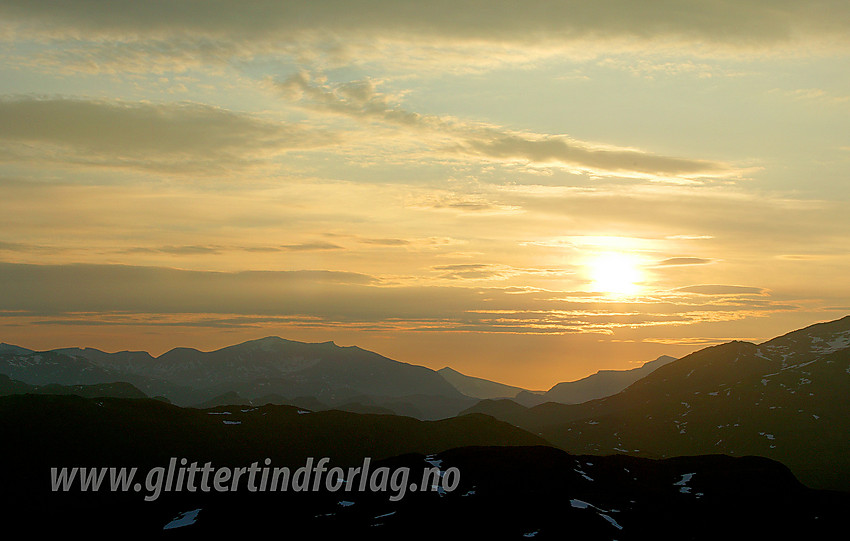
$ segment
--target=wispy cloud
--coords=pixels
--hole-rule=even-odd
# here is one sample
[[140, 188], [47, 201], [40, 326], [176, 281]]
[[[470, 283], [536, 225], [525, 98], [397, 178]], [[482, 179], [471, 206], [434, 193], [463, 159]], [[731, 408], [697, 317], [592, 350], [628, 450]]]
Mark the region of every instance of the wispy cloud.
[[715, 261], [711, 259], [692, 257], [677, 257], [673, 258], [668, 258], [656, 264], [659, 266], [679, 266], [702, 265], [713, 263]]
[[[159, 314], [178, 325], [182, 321], [217, 315], [287, 318], [319, 326], [337, 322], [372, 328], [439, 331], [466, 331], [522, 334], [555, 333], [611, 333], [615, 328], [694, 324], [707, 321], [725, 321], [796, 308], [792, 305], [773, 302], [761, 288], [738, 286], [693, 286], [677, 290], [678, 295], [655, 296], [627, 301], [607, 299], [588, 293], [527, 288], [450, 285], [396, 285], [366, 274], [328, 270], [220, 272], [120, 265], [37, 265], [0, 263], [0, 291], [7, 317], [60, 318], [71, 323], [82, 318], [108, 317], [112, 314], [133, 314], [138, 325], [152, 314]], [[473, 263], [437, 266], [433, 269], [443, 274], [456, 273], [459, 278], [476, 279], [465, 274], [499, 272], [500, 266]], [[713, 298], [700, 302], [701, 295], [730, 295], [725, 303]], [[505, 268], [507, 273], [549, 272], [545, 270]]]
[[327, 242], [309, 242], [307, 243], [293, 244], [280, 246], [283, 249], [289, 251], [313, 251], [336, 250], [340, 250], [345, 249], [341, 246]]
[[836, 47], [847, 43], [846, 28], [847, 3], [837, 0], [816, 0], [805, 4], [764, 0], [743, 0], [733, 3], [691, 2], [686, 9], [673, 9], [665, 2], [634, 3], [628, 0], [601, 0], [589, 3], [578, 0], [553, 3], [540, 0], [531, 0], [521, 4], [500, 0], [485, 3], [436, 1], [425, 3], [408, 0], [336, 0], [321, 2], [262, 2], [248, 6], [242, 2], [218, 0], [204, 3], [203, 9], [191, 9], [188, 2], [150, 1], [130, 6], [105, 0], [90, 0], [68, 4], [34, 0], [5, 0], [0, 6], [7, 34], [14, 32], [65, 39], [124, 40], [190, 38], [262, 46], [300, 42], [332, 41], [344, 50], [335, 54], [348, 55], [345, 45], [371, 43], [373, 48], [390, 43], [474, 45], [549, 48], [573, 46], [589, 42], [647, 49], [684, 44], [701, 46], [704, 50], [763, 51], [810, 42]]
[[283, 80], [272, 83], [284, 97], [321, 112], [335, 114], [366, 121], [377, 121], [411, 131], [420, 142], [423, 134], [430, 137], [431, 152], [444, 155], [512, 164], [514, 163], [563, 168], [572, 171], [601, 176], [619, 176], [658, 179], [691, 179], [705, 177], [723, 177], [737, 174], [737, 170], [728, 164], [709, 160], [665, 156], [633, 148], [625, 148], [582, 141], [563, 135], [516, 132], [497, 126], [477, 124], [447, 117], [420, 114], [402, 108], [392, 96], [381, 93], [373, 80], [363, 80], [333, 85], [304, 72], [300, 72]]
[[201, 104], [177, 103], [158, 104], [137, 102], [20, 96], [0, 99], [0, 139], [6, 150], [5, 160], [24, 162], [34, 161], [119, 168], [191, 173], [221, 173], [262, 163], [274, 156], [290, 150], [312, 148], [329, 144], [337, 139], [326, 132], [266, 120], [250, 115]]
[[407, 246], [411, 244], [411, 241], [405, 239], [391, 238], [362, 238], [358, 241], [365, 244], [377, 245], [382, 246]]
[[679, 288], [678, 287], [677, 291], [702, 295], [761, 295], [767, 293], [763, 288], [746, 286], [730, 285], [695, 285]]

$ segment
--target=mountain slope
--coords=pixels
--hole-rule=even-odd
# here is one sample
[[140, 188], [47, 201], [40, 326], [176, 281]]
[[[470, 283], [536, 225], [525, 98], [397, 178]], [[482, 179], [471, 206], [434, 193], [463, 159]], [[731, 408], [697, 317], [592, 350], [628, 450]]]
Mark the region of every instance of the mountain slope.
[[[744, 342], [733, 342], [704, 349], [661, 367], [616, 395], [576, 405], [543, 404], [502, 418], [541, 435], [549, 441], [572, 452], [605, 454], [624, 453], [655, 457], [715, 453], [765, 456], [786, 463], [804, 483], [816, 487], [850, 490], [850, 348], [850, 316], [840, 320], [808, 327], [758, 345]], [[466, 411], [487, 411], [487, 404]]]
[[0, 455], [18, 466], [18, 471], [5, 474], [27, 476], [46, 470], [29, 469], [22, 466], [45, 459], [52, 467], [65, 462], [71, 465], [112, 463], [118, 458], [130, 465], [168, 462], [169, 458], [185, 456], [225, 463], [249, 463], [269, 457], [278, 465], [301, 464], [308, 458], [327, 456], [343, 464], [353, 464], [367, 456], [377, 459], [413, 452], [429, 454], [464, 445], [546, 445], [540, 437], [484, 415], [469, 415], [437, 421], [422, 421], [408, 417], [330, 411], [312, 412], [289, 406], [221, 406], [209, 409], [182, 408], [150, 399], [135, 400], [116, 398], [86, 399], [78, 396], [38, 395], [0, 396], [0, 432], [15, 446], [3, 446]]
[[116, 398], [148, 398], [144, 393], [129, 383], [121, 382], [105, 384], [79, 385], [66, 386], [55, 384], [50, 384], [38, 386], [10, 379], [7, 375], [0, 374], [0, 396], [19, 394], [75, 395], [87, 398], [109, 397]]
[[566, 404], [576, 404], [613, 395], [623, 390], [633, 383], [648, 375], [658, 368], [676, 360], [674, 357], [664, 355], [645, 363], [640, 367], [628, 370], [600, 370], [594, 374], [573, 382], [563, 382], [556, 385], [538, 398], [537, 404], [548, 402], [554, 402]]
[[30, 350], [10, 349], [0, 351], [0, 374], [6, 375], [12, 379], [33, 385], [42, 385], [54, 383], [65, 385], [85, 385], [115, 381], [109, 371], [85, 357], [78, 355], [71, 355], [56, 351], [35, 352]]
[[514, 397], [519, 393], [527, 390], [517, 387], [463, 374], [449, 367], [445, 367], [437, 371], [444, 379], [464, 395], [480, 399], [507, 398]]

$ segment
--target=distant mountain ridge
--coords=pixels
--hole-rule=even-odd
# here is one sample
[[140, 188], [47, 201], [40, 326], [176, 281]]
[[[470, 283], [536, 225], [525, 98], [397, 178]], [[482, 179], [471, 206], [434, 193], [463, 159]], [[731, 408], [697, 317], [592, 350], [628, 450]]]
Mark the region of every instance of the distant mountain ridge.
[[636, 368], [624, 370], [602, 370], [576, 381], [558, 383], [547, 391], [533, 391], [477, 377], [465, 375], [449, 367], [436, 371], [459, 391], [468, 396], [480, 399], [510, 399], [526, 407], [531, 407], [547, 402], [555, 402], [565, 404], [575, 404], [616, 394], [656, 369], [675, 360], [674, 357], [663, 355]]
[[505, 398], [512, 398], [523, 392], [530, 392], [525, 389], [477, 377], [465, 375], [449, 367], [445, 367], [437, 371], [437, 372], [460, 392], [470, 397], [482, 399]]
[[602, 370], [576, 381], [559, 383], [541, 395], [532, 394], [517, 396], [515, 400], [519, 403], [528, 407], [548, 402], [553, 402], [565, 404], [577, 404], [604, 397], [613, 395], [623, 390], [633, 383], [648, 375], [658, 368], [676, 360], [674, 357], [663, 355], [636, 368], [625, 370]]
[[355, 346], [341, 347], [332, 342], [306, 343], [274, 337], [267, 337], [208, 352], [187, 348], [175, 348], [157, 357], [144, 352], [107, 353], [93, 348], [62, 348], [45, 352], [37, 352], [14, 346], [0, 347], [0, 374], [34, 385], [53, 383], [72, 385], [128, 381], [150, 396], [163, 395], [179, 405], [194, 405], [231, 392], [249, 399], [273, 395], [285, 397], [312, 397], [330, 406], [368, 398], [378, 406], [392, 402], [407, 402], [425, 418], [451, 417], [474, 402], [445, 381], [438, 373], [426, 367], [399, 362]]
[[149, 398], [144, 393], [131, 384], [124, 382], [84, 385], [75, 385], [67, 386], [56, 384], [32, 385], [12, 379], [0, 373], [0, 396], [20, 394], [73, 395], [88, 398], [108, 397], [113, 398], [129, 398], [134, 399]]
[[759, 344], [736, 341], [703, 349], [661, 367], [614, 396], [573, 405], [547, 403], [527, 409], [499, 401], [483, 401], [466, 411], [489, 414], [543, 436], [552, 443], [569, 451], [598, 454], [625, 453], [651, 457], [721, 453], [735, 456], [757, 455], [775, 459], [789, 466], [799, 478], [810, 486], [850, 491], [850, 317], [813, 325]]

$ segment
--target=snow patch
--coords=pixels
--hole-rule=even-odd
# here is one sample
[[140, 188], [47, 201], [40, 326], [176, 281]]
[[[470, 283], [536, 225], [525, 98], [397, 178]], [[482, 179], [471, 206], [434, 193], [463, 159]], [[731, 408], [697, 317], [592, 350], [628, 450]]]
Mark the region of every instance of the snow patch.
[[195, 523], [198, 515], [201, 509], [195, 509], [195, 510], [183, 512], [170, 522], [163, 527], [163, 530], [171, 529], [188, 526]]
[[391, 516], [397, 514], [395, 513], [397, 512], [393, 511], [391, 512], [374, 517], [375, 520]]
[[817, 353], [822, 354], [828, 354], [846, 348], [850, 345], [850, 331], [844, 331], [837, 334], [824, 345], [821, 345], [822, 340], [813, 341], [812, 350]]
[[615, 521], [612, 517], [604, 513], [599, 513], [599, 515], [610, 523], [616, 528], [620, 531], [624, 528]]
[[682, 478], [678, 482], [674, 483], [674, 486], [678, 486], [680, 487], [679, 491], [682, 493], [690, 493], [692, 489], [686, 485], [691, 480], [695, 473], [687, 473], [682, 475]]
[[575, 499], [571, 499], [570, 502], [571, 507], [579, 509], [586, 509], [590, 508], [596, 511], [599, 516], [600, 516], [610, 523], [619, 530], [622, 530], [622, 526], [617, 523], [608, 513], [617, 512], [616, 510], [607, 511], [582, 500]]

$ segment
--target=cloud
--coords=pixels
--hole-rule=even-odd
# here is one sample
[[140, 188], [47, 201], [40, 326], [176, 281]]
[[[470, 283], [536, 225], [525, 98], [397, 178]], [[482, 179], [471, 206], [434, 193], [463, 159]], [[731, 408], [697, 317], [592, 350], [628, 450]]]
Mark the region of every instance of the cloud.
[[[109, 321], [118, 318], [128, 323], [143, 325], [152, 318], [175, 325], [225, 317], [285, 318], [290, 322], [319, 327], [351, 326], [369, 329], [530, 334], [611, 333], [612, 329], [734, 320], [797, 307], [775, 304], [764, 298], [759, 303], [702, 301], [697, 298], [678, 305], [674, 297], [615, 303], [587, 293], [511, 287], [500, 288], [451, 285], [396, 285], [362, 273], [322, 270], [216, 272], [140, 266], [84, 264], [52, 265], [0, 263], [0, 296], [3, 300], [3, 322], [12, 323], [14, 318], [27, 318], [28, 323], [49, 321], [76, 324], [82, 321]], [[500, 269], [481, 264], [442, 265], [440, 271], [449, 273], [486, 272]], [[736, 295], [757, 293], [763, 290], [738, 286], [692, 286], [700, 291], [730, 291]]]
[[136, 254], [154, 254], [193, 255], [218, 254], [222, 252], [223, 248], [218, 246], [200, 245], [183, 245], [179, 246], [167, 245], [168, 246], [150, 247], [133, 247], [120, 250], [117, 253]]
[[669, 258], [662, 261], [657, 264], [659, 266], [678, 266], [701, 265], [709, 264], [714, 262], [714, 260], [694, 257], [676, 257], [674, 258]]
[[328, 133], [275, 122], [211, 106], [191, 103], [155, 103], [59, 98], [40, 98], [24, 96], [0, 98], [0, 140], [6, 148], [5, 160], [62, 162], [85, 165], [176, 172], [223, 172], [260, 163], [289, 150], [311, 148], [328, 144], [336, 139]]
[[444, 271], [438, 278], [453, 280], [478, 280], [501, 279], [517, 274], [510, 269], [502, 266], [486, 264], [453, 264], [451, 265], [443, 265], [431, 267], [435, 270]]
[[[222, 254], [232, 252], [268, 253], [286, 251], [302, 251], [332, 249], [341, 249], [342, 247], [326, 243], [315, 243], [313, 244], [304, 244], [277, 246], [235, 246], [213, 245], [175, 245], [153, 246], [137, 246], [113, 251], [113, 253], [126, 254], [158, 254], [181, 255], [199, 255]], [[2, 243], [0, 243], [0, 249], [2, 249]]]
[[41, 245], [28, 243], [14, 242], [0, 241], [0, 251], [4, 251], [24, 253], [38, 253], [45, 254], [60, 253], [67, 250], [67, 248], [61, 247]]
[[501, 127], [469, 123], [454, 119], [408, 111], [399, 106], [394, 98], [379, 92], [377, 84], [371, 79], [332, 85], [305, 72], [300, 72], [283, 80], [270, 83], [286, 98], [300, 102], [315, 110], [365, 121], [377, 121], [409, 131], [412, 138], [421, 142], [424, 135], [430, 138], [431, 151], [450, 157], [461, 156], [505, 163], [515, 163], [554, 167], [601, 176], [620, 176], [646, 178], [677, 178], [724, 177], [738, 172], [729, 165], [721, 162], [660, 155], [636, 149], [611, 146], [579, 141], [564, 135], [553, 135], [515, 132]]
[[731, 285], [696, 285], [679, 288], [675, 291], [713, 296], [718, 295], [764, 295], [766, 290], [758, 287], [754, 287]]
[[341, 246], [327, 242], [309, 242], [311, 243], [306, 243], [286, 245], [281, 246], [282, 249], [289, 251], [311, 251], [334, 250], [338, 250], [345, 249]]
[[[534, 187], [513, 186], [510, 202], [520, 207], [530, 215], [569, 219], [576, 231], [593, 231], [600, 223], [609, 224], [611, 232], [623, 231], [623, 236], [680, 241], [698, 240], [702, 242], [711, 240], [712, 246], [747, 248], [762, 253], [780, 254], [796, 251], [805, 252], [833, 250], [833, 241], [842, 235], [828, 226], [841, 220], [841, 207], [838, 203], [825, 200], [801, 198], [799, 194], [790, 195], [760, 191], [746, 191], [735, 187], [712, 185], [688, 186], [653, 183], [640, 185], [607, 185], [600, 180], [598, 188], [577, 190], [565, 189], [538, 190]], [[685, 232], [678, 235], [668, 235], [670, 231]], [[654, 248], [669, 250], [655, 243]]]
[[735, 172], [731, 167], [720, 162], [658, 155], [635, 149], [608, 147], [575, 140], [563, 135], [520, 134], [504, 133], [494, 130], [483, 130], [459, 143], [458, 151], [497, 160], [526, 162], [535, 165], [563, 167], [570, 170], [608, 176], [658, 177], [662, 178], [681, 177], [727, 176]]
[[408, 240], [404, 239], [390, 238], [360, 238], [359, 242], [367, 244], [377, 245], [384, 246], [406, 246], [412, 243]]
[[520, 207], [493, 201], [479, 194], [472, 194], [454, 193], [446, 191], [437, 192], [410, 198], [406, 204], [410, 208], [426, 210], [450, 211], [462, 214], [471, 213], [484, 215], [499, 214], [513, 214], [521, 211]]
[[682, 42], [749, 50], [816, 40], [825, 43], [846, 44], [848, 5], [841, 0], [815, 0], [807, 3], [769, 0], [742, 0], [735, 2], [687, 2], [687, 9], [660, 0], [635, 3], [630, 0], [562, 1], [529, 0], [520, 4], [507, 0], [465, 2], [398, 0], [332, 0], [320, 2], [245, 2], [214, 0], [205, 2], [153, 0], [131, 4], [106, 0], [86, 0], [70, 3], [58, 3], [45, 0], [4, 0], [0, 6], [0, 16], [14, 29], [40, 35], [81, 39], [160, 39], [185, 36], [242, 43], [286, 43], [295, 41], [329, 39], [342, 43], [361, 41], [379, 44], [383, 41], [429, 43], [439, 41], [459, 44], [553, 46], [591, 41], [636, 43], [650, 49], [666, 42]]

